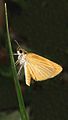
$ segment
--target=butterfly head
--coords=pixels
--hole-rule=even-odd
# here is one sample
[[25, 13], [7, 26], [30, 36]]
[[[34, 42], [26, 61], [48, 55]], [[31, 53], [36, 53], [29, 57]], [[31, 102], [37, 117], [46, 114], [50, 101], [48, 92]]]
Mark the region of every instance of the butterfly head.
[[14, 40], [17, 45], [18, 45], [17, 52], [15, 55], [21, 56], [27, 54], [27, 51], [21, 48], [21, 47], [17, 41], [15, 40]]
[[18, 56], [19, 56], [27, 54], [27, 50], [26, 52], [25, 50], [21, 48], [17, 48], [17, 52]]

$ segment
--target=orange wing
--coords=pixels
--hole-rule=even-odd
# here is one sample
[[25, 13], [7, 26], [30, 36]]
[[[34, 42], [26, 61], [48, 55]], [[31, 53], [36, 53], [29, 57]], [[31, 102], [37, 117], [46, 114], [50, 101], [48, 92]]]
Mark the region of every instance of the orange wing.
[[26, 81], [28, 81], [28, 78], [30, 78], [30, 82], [31, 80], [31, 76], [34, 80], [38, 81], [45, 80], [53, 77], [60, 73], [62, 71], [62, 67], [54, 62], [51, 61], [45, 58], [33, 53], [27, 53], [26, 58], [26, 67], [25, 68], [30, 77], [29, 77], [28, 76], [26, 73], [25, 76], [27, 76], [27, 77]]
[[31, 78], [30, 72], [27, 64], [25, 62], [24, 67], [25, 75], [26, 83], [29, 87], [30, 86]]

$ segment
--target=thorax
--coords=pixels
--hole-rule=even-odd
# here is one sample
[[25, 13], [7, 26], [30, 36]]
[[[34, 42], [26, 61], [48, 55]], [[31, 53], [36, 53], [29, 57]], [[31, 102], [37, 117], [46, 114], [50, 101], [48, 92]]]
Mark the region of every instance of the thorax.
[[24, 54], [21, 55], [20, 56], [19, 54], [18, 59], [21, 66], [23, 63], [23, 66], [26, 61], [26, 55]]

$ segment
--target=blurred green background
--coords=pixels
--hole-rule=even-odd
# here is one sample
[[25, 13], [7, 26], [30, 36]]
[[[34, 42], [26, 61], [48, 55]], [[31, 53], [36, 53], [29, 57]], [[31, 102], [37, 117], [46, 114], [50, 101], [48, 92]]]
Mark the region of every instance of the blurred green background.
[[[41, 55], [60, 64], [63, 68], [63, 72], [59, 75], [54, 78], [47, 81], [38, 82], [34, 82], [30, 87], [26, 87], [24, 79], [20, 82], [26, 108], [29, 114], [29, 118], [32, 120], [67, 120], [68, 118], [68, 1], [66, 0], [51, 0], [53, 1], [47, 0], [0, 0], [0, 120], [10, 120], [8, 119], [15, 120], [20, 119], [20, 116], [18, 110], [18, 104], [12, 73], [11, 69], [9, 56], [8, 52], [6, 39], [7, 39], [5, 27], [4, 5], [4, 1], [5, 2], [7, 3], [8, 11], [9, 23], [9, 27], [12, 43], [13, 50], [15, 53], [17, 47], [14, 41], [15, 38], [19, 43], [23, 47], [29, 51], [31, 51]], [[16, 57], [15, 60], [17, 59]]]

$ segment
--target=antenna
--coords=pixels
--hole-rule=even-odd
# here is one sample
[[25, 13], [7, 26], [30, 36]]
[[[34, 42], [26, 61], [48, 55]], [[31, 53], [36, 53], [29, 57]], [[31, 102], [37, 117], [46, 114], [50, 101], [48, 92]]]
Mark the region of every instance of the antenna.
[[21, 47], [19, 44], [16, 40], [14, 40], [18, 46], [19, 47]]

